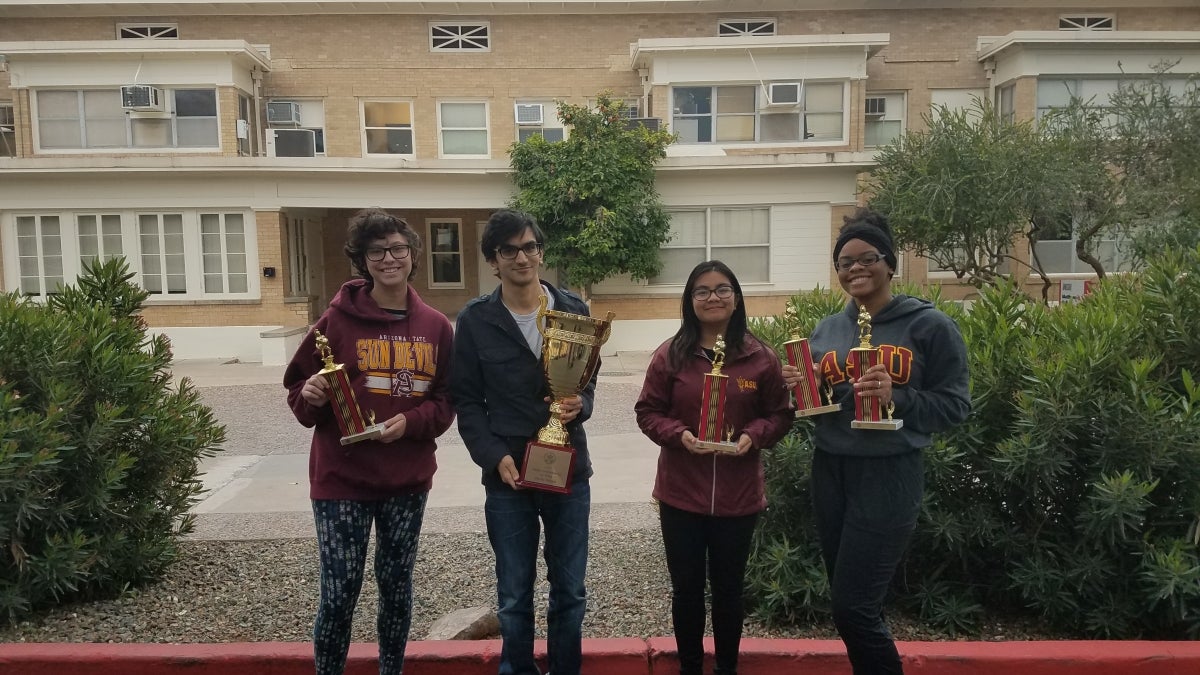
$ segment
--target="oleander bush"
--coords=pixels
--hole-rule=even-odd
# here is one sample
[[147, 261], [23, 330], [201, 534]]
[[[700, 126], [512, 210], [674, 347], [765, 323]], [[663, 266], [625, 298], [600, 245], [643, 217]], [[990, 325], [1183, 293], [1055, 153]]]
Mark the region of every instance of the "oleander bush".
[[[934, 300], [958, 322], [969, 350], [973, 411], [966, 423], [940, 436], [926, 452], [926, 498], [913, 545], [894, 582], [896, 602], [945, 632], [972, 634], [987, 615], [1036, 615], [1067, 635], [1109, 638], [1200, 638], [1200, 389], [1194, 374], [1200, 372], [1200, 249], [1165, 255], [1139, 274], [1109, 278], [1083, 302], [1050, 309], [1007, 285], [984, 290], [966, 314], [953, 303]], [[765, 462], [769, 505], [757, 533], [748, 579], [759, 613], [769, 620], [791, 622], [827, 613], [828, 589], [812, 519], [807, 483], [812, 450], [810, 422], [801, 420]], [[752, 328], [779, 347], [789, 333], [808, 334], [820, 318], [841, 307], [825, 291], [793, 297], [788, 313]]]
[[40, 304], [14, 293], [0, 296], [0, 615], [12, 620], [42, 608], [66, 601], [111, 596], [158, 577], [177, 556], [180, 538], [194, 527], [189, 511], [201, 491], [199, 460], [214, 453], [224, 439], [224, 431], [187, 380], [175, 387], [170, 374], [171, 351], [165, 336], [150, 337], [138, 310], [147, 293], [130, 283], [132, 276], [122, 258], [94, 265], [78, 282]]

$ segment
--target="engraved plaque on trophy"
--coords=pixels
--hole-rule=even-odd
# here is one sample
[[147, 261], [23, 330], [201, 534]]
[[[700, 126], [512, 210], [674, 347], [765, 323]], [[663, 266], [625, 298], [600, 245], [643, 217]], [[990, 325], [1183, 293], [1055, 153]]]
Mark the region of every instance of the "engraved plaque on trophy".
[[599, 365], [600, 348], [608, 339], [614, 314], [610, 311], [604, 319], [551, 310], [547, 310], [544, 296], [538, 315], [538, 327], [543, 337], [542, 358], [543, 373], [551, 395], [550, 420], [527, 445], [517, 485], [524, 487], [562, 493], [569, 493], [576, 452], [570, 444], [569, 434], [561, 418], [562, 411], [561, 402], [577, 395], [588, 385]]
[[340, 442], [343, 446], [365, 440], [376, 439], [381, 436], [385, 428], [384, 423], [376, 423], [373, 411], [369, 411], [365, 417], [359, 406], [354, 392], [343, 364], [335, 364], [328, 340], [319, 330], [314, 330], [317, 348], [325, 366], [319, 373], [328, 383], [328, 399], [342, 435]]
[[695, 444], [697, 448], [728, 454], [736, 454], [738, 444], [732, 440], [733, 428], [725, 422], [727, 384], [728, 376], [721, 373], [724, 361], [725, 347], [723, 336], [718, 335], [714, 344], [714, 353], [711, 372], [704, 374], [699, 426], [697, 435], [698, 439]]
[[827, 383], [822, 386], [812, 359], [811, 347], [807, 338], [796, 337], [784, 343], [785, 351], [788, 362], [800, 372], [802, 380], [794, 389], [797, 410], [796, 417], [805, 417], [839, 411], [842, 407], [840, 403], [832, 403], [833, 388]]
[[[901, 429], [903, 425], [903, 420], [893, 418], [894, 402], [889, 402], [885, 409], [878, 396], [869, 396], [855, 395], [855, 418], [851, 423], [852, 428], [893, 431]], [[871, 314], [862, 306], [857, 321], [860, 334], [860, 345], [850, 350], [849, 359], [849, 368], [856, 378], [861, 378], [869, 368], [881, 362], [882, 358], [880, 350], [871, 344]]]

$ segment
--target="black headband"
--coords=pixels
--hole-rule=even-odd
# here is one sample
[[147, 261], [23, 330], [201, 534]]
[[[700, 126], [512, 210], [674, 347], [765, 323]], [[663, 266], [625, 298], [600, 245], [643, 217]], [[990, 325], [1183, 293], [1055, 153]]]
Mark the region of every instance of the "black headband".
[[853, 239], [858, 239], [874, 246], [884, 258], [886, 263], [894, 270], [897, 266], [897, 261], [893, 249], [891, 237], [877, 226], [860, 223], [856, 223], [843, 228], [840, 232], [833, 250], [833, 260], [836, 261], [845, 243]]

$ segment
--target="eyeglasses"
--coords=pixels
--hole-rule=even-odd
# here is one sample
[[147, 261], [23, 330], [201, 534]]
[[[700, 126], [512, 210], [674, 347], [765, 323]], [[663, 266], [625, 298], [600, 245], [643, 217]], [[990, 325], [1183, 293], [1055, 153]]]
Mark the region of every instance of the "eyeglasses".
[[731, 298], [734, 294], [734, 288], [729, 285], [721, 285], [714, 289], [709, 289], [705, 287], [699, 287], [694, 289], [691, 294], [692, 298], [697, 301], [703, 301], [708, 300], [711, 295], [715, 295], [718, 298], [723, 300]]
[[506, 244], [500, 246], [495, 249], [496, 253], [502, 258], [506, 260], [512, 260], [516, 258], [519, 252], [524, 252], [527, 257], [531, 258], [541, 254], [544, 246], [541, 242], [531, 241], [521, 246], [517, 246]]
[[834, 265], [835, 269], [839, 271], [844, 271], [848, 270], [856, 263], [863, 267], [869, 267], [884, 259], [884, 256], [874, 253], [867, 253], [856, 258], [844, 257], [837, 259]]
[[390, 252], [393, 258], [397, 260], [401, 260], [409, 257], [411, 250], [411, 246], [406, 244], [396, 244], [386, 248], [376, 247], [371, 247], [366, 249], [365, 254], [366, 259], [373, 262], [378, 262], [385, 259], [385, 254]]

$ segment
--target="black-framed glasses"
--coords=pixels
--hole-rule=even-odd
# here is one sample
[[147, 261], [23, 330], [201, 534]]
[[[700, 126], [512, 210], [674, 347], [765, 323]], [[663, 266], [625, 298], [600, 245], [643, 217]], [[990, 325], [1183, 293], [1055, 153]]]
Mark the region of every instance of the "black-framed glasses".
[[734, 288], [729, 285], [720, 285], [714, 289], [710, 289], [705, 287], [699, 287], [694, 289], [691, 295], [694, 300], [699, 301], [703, 301], [708, 300], [711, 295], [715, 295], [718, 298], [723, 300], [731, 298], [734, 294]]
[[499, 246], [495, 249], [496, 253], [502, 258], [506, 260], [512, 260], [516, 258], [519, 252], [524, 252], [527, 257], [531, 258], [541, 254], [544, 246], [541, 242], [531, 241], [521, 246], [517, 246], [506, 244]]
[[836, 270], [840, 271], [844, 271], [848, 270], [856, 263], [863, 267], [869, 267], [884, 259], [884, 256], [876, 253], [866, 253], [856, 258], [848, 257], [844, 257], [838, 258], [834, 265]]
[[366, 259], [373, 262], [378, 262], [385, 259], [385, 254], [390, 252], [393, 258], [397, 260], [408, 258], [411, 252], [411, 246], [407, 244], [396, 244], [389, 247], [370, 247], [366, 249], [365, 254]]

